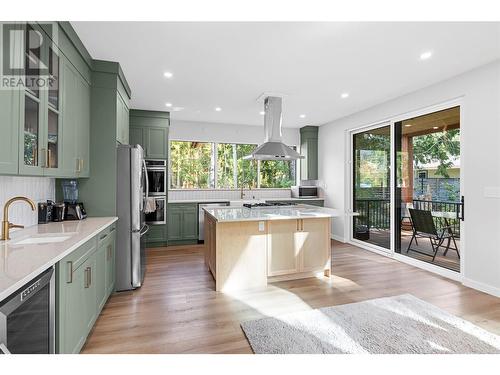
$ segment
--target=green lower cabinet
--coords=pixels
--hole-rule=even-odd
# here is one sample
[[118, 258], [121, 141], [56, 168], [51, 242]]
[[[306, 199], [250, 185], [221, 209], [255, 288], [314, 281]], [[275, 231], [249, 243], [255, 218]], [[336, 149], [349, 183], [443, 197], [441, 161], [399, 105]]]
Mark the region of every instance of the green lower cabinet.
[[96, 255], [97, 261], [95, 282], [97, 286], [97, 301], [98, 311], [101, 311], [105, 304], [114, 287], [114, 259], [115, 241], [114, 232], [107, 232], [99, 236], [98, 245]]
[[164, 224], [157, 225], [151, 225], [146, 235], [146, 241], [147, 247], [154, 247], [165, 246], [167, 243], [167, 226]]
[[[79, 353], [85, 342], [86, 338], [86, 321], [83, 294], [83, 289], [86, 277], [85, 267], [81, 267], [71, 272], [71, 278], [61, 277], [58, 282], [57, 305], [57, 330], [56, 353], [74, 354]], [[63, 263], [59, 262], [57, 270], [57, 274], [63, 276], [65, 270], [61, 270], [60, 265]]]
[[115, 284], [115, 265], [116, 243], [116, 234], [114, 229], [111, 230], [109, 243], [106, 246], [106, 267], [105, 276], [106, 294], [108, 298], [113, 292]]
[[167, 205], [167, 215], [168, 237], [168, 244], [171, 245], [190, 244], [197, 243], [198, 239], [198, 207], [197, 203], [173, 203]]
[[56, 265], [56, 352], [66, 354], [79, 353], [85, 342], [98, 316], [114, 287], [115, 226], [113, 224], [96, 237], [79, 247]]

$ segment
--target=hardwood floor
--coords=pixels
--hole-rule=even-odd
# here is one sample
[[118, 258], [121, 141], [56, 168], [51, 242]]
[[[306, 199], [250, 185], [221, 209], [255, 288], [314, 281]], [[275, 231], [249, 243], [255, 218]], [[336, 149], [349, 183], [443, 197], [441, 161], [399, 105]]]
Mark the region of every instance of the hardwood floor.
[[98, 320], [82, 352], [87, 353], [252, 353], [239, 325], [241, 321], [298, 311], [365, 300], [375, 298], [410, 293], [451, 313], [462, 317], [496, 334], [500, 334], [500, 299], [465, 287], [458, 283], [391, 259], [345, 244], [333, 241], [332, 276], [330, 280], [313, 278], [275, 283], [265, 288], [228, 295], [214, 292], [214, 281], [205, 267], [202, 246], [148, 249], [147, 271], [143, 287], [136, 291], [117, 293], [111, 297]]

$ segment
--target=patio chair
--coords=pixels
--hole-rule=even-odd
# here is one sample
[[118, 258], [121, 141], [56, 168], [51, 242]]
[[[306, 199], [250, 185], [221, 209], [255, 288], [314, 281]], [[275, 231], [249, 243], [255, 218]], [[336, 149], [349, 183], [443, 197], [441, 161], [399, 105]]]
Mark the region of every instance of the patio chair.
[[[456, 250], [459, 259], [460, 255], [451, 226], [445, 226], [439, 229], [440, 234], [435, 225], [431, 211], [409, 208], [410, 215], [413, 229], [413, 234], [407, 249], [407, 254], [410, 250], [425, 255], [432, 256], [432, 261], [434, 261], [440, 246], [445, 248], [444, 256], [450, 250]], [[429, 254], [410, 247], [412, 246], [413, 240], [417, 241], [417, 238], [428, 238], [431, 244], [433, 254]], [[446, 246], [443, 246], [444, 240], [448, 240]], [[454, 248], [450, 247], [453, 240]]]

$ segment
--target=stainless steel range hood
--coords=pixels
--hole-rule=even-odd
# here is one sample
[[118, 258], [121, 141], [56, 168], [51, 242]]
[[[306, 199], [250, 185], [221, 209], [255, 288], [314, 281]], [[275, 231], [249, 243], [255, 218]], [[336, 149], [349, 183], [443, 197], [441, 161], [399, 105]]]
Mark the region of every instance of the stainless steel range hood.
[[288, 160], [303, 159], [305, 156], [302, 156], [296, 151], [282, 142], [282, 133], [281, 129], [282, 123], [282, 98], [270, 96], [265, 99], [264, 104], [265, 114], [264, 119], [265, 139], [264, 143], [257, 147], [251, 154], [244, 157], [244, 159], [269, 160]]

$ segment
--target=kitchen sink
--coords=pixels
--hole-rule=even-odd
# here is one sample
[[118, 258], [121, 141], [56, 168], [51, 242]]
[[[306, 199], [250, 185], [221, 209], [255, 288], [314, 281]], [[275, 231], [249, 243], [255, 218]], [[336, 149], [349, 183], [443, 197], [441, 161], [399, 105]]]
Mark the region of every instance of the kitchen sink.
[[244, 205], [242, 204], [250, 204], [261, 203], [265, 203], [265, 200], [261, 199], [242, 199], [240, 200], [233, 200], [229, 202], [229, 205], [232, 206], [240, 207]]
[[12, 241], [12, 245], [21, 245], [42, 244], [57, 243], [65, 241], [70, 238], [77, 233], [62, 233], [64, 234], [56, 233], [46, 233], [48, 234], [38, 235], [26, 238]]

